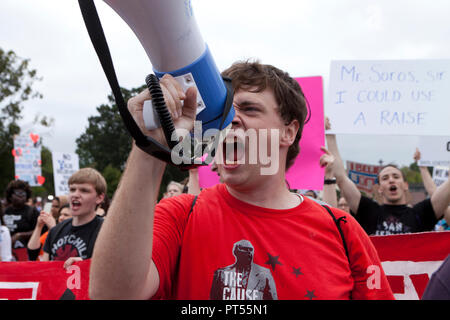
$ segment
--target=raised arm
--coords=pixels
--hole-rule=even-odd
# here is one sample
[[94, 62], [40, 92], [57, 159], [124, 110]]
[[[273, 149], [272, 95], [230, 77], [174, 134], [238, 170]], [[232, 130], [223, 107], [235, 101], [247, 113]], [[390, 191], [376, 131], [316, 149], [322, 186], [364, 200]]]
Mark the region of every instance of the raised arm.
[[[449, 180], [438, 188], [436, 186], [426, 166], [419, 166], [420, 171], [425, 189], [430, 196], [432, 205], [437, 219], [444, 217], [448, 224], [450, 221], [450, 188], [448, 184]], [[413, 157], [417, 163], [420, 159], [421, 155], [419, 150], [417, 147]], [[433, 196], [438, 189], [440, 189], [437, 196]], [[443, 185], [447, 184], [447, 186]]]
[[[430, 196], [433, 194], [436, 189], [436, 186], [426, 166], [419, 166], [419, 168], [424, 186], [427, 192]], [[417, 147], [413, 157], [415, 162], [419, 161], [421, 157], [421, 153]]]
[[[320, 166], [325, 168], [325, 181], [334, 179], [334, 173], [333, 166], [335, 159], [333, 155], [324, 147], [321, 147], [321, 150], [325, 152], [320, 158]], [[336, 208], [338, 203], [336, 191], [336, 187], [335, 183], [330, 184], [324, 183], [322, 200], [332, 206]]]
[[37, 220], [36, 226], [28, 242], [27, 247], [28, 256], [29, 260], [34, 261], [38, 258], [40, 252], [41, 246], [41, 237], [42, 229], [45, 224], [49, 230], [54, 227], [56, 223], [55, 219], [51, 213], [43, 211], [41, 211], [39, 216]]
[[[159, 286], [159, 276], [152, 259], [153, 223], [154, 208], [157, 202], [157, 197], [166, 164], [145, 153], [134, 145], [127, 161], [126, 168], [122, 177], [107, 216], [97, 238], [92, 258], [89, 290], [90, 298], [95, 299], [147, 299], [155, 294]], [[174, 120], [174, 125], [178, 129], [192, 130], [196, 112], [196, 91], [192, 87], [184, 93], [173, 77], [165, 75], [161, 81], [161, 85], [167, 106]], [[145, 90], [128, 102], [128, 107], [137, 123], [145, 134], [150, 135], [159, 142], [166, 144], [162, 130], [158, 129], [150, 131], [144, 129], [142, 114], [144, 100], [151, 99], [149, 92]], [[184, 100], [183, 108], [180, 100]]]
[[[335, 134], [326, 134], [326, 138], [327, 146], [329, 151], [335, 158], [335, 163], [333, 169], [337, 184], [346, 200], [352, 212], [356, 215], [361, 197], [361, 193], [351, 179], [347, 175], [343, 162], [338, 149], [337, 142]], [[325, 122], [325, 129], [327, 130], [331, 129], [331, 125], [327, 116]]]
[[42, 216], [40, 215], [37, 220], [37, 222], [32, 234], [28, 242], [27, 247], [30, 250], [37, 250], [41, 248], [40, 238], [42, 231], [43, 227], [45, 223]]

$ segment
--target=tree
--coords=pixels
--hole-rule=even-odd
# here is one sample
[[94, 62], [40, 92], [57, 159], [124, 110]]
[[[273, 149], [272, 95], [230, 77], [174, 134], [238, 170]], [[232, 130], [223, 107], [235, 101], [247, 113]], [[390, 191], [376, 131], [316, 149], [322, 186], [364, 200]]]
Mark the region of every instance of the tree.
[[107, 194], [110, 199], [112, 199], [114, 193], [119, 183], [122, 172], [118, 169], [109, 164], [103, 171], [102, 174], [106, 181], [108, 187], [107, 188]]
[[20, 129], [18, 122], [22, 117], [23, 103], [29, 99], [38, 98], [42, 98], [42, 94], [36, 91], [32, 88], [33, 82], [40, 80], [35, 69], [30, 69], [29, 64], [30, 59], [23, 59], [19, 57], [12, 51], [5, 51], [0, 48], [0, 191], [5, 190], [8, 182], [14, 179], [14, 159], [11, 153], [13, 146], [13, 136], [20, 133]]
[[[127, 156], [131, 148], [131, 143], [132, 139], [124, 125], [117, 106], [112, 95], [108, 95], [108, 104], [103, 104], [96, 108], [99, 114], [88, 118], [88, 126], [86, 130], [76, 141], [77, 147], [76, 152], [79, 156], [80, 160], [80, 166], [84, 167], [88, 166], [93, 167], [102, 172], [108, 165], [123, 170]], [[122, 93], [126, 101], [135, 94], [143, 90], [143, 87], [129, 90], [122, 88]]]
[[[100, 105], [97, 109], [98, 114], [88, 118], [88, 126], [85, 131], [76, 141], [77, 147], [76, 152], [79, 156], [80, 160], [80, 167], [93, 167], [103, 174], [108, 185], [108, 196], [112, 198], [124, 169], [132, 144], [132, 139], [123, 122], [113, 96], [109, 94], [108, 99], [108, 103]], [[188, 176], [188, 172], [179, 170], [175, 167], [168, 165], [164, 174], [159, 197], [160, 199], [170, 180], [181, 181]], [[125, 101], [127, 101], [133, 96], [146, 88], [145, 84], [144, 86], [130, 89], [121, 88]]]
[[410, 166], [405, 166], [401, 168], [401, 169], [405, 176], [408, 183], [408, 184], [413, 185], [417, 185], [422, 184], [422, 179], [419, 168], [417, 164], [418, 163], [411, 163]]

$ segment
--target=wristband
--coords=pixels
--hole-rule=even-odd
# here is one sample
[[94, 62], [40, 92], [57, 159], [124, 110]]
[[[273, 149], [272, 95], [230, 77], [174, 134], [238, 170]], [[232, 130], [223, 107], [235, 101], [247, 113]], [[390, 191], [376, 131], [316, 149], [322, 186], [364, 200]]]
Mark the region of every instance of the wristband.
[[336, 178], [331, 178], [333, 179], [326, 179], [324, 180], [324, 184], [328, 185], [332, 184], [336, 184]]

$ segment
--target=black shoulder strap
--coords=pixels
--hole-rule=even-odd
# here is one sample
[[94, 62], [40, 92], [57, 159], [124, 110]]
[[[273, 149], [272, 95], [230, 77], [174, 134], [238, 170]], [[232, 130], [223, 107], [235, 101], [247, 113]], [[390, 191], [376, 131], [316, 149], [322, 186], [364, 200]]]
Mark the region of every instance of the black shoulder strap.
[[198, 197], [198, 196], [197, 194], [194, 198], [192, 203], [191, 206], [190, 210], [188, 214], [188, 219], [189, 219], [191, 212], [192, 214], [193, 209]]
[[341, 237], [346, 254], [348, 260], [350, 265], [350, 261], [348, 249], [343, 232], [341, 228], [340, 223], [342, 220], [345, 224], [347, 222], [345, 216], [343, 216], [337, 219], [336, 218], [329, 207], [324, 205], [322, 205], [331, 216], [336, 225]]

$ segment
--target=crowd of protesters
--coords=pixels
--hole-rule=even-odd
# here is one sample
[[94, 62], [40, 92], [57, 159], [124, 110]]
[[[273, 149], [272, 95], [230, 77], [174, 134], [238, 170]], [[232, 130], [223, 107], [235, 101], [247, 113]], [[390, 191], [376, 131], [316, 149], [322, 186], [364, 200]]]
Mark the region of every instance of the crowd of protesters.
[[[32, 192], [27, 182], [20, 180], [11, 181], [5, 191], [5, 198], [0, 201], [0, 262], [19, 260], [13, 251], [26, 248], [28, 261], [66, 260], [65, 267], [77, 261], [91, 257], [95, 240], [111, 202], [106, 195], [106, 183], [103, 178], [96, 170], [88, 168], [80, 171], [89, 171], [77, 181], [72, 181], [71, 194], [44, 199], [32, 196]], [[299, 193], [320, 203], [336, 207], [355, 216], [368, 234], [392, 234], [428, 231], [439, 231], [450, 230], [450, 207], [447, 207], [443, 215], [435, 215], [431, 199], [437, 188], [432, 179], [427, 167], [419, 167], [427, 198], [418, 204], [406, 202], [405, 193], [408, 189], [391, 181], [393, 191], [402, 193], [400, 202], [394, 202], [378, 197], [380, 204], [369, 198], [378, 198], [371, 195], [361, 195], [345, 172], [334, 135], [327, 135], [327, 148], [323, 147], [324, 153], [320, 160], [320, 165], [325, 168], [325, 181], [323, 190], [291, 190], [291, 192]], [[84, 228], [84, 235], [90, 251], [83, 255], [76, 253], [71, 257], [60, 253], [68, 252], [63, 249], [51, 251], [50, 244], [55, 242], [55, 237], [62, 238], [59, 234], [82, 234], [79, 223], [73, 224], [72, 206], [80, 206], [76, 192], [89, 192], [75, 187], [82, 183], [92, 187], [91, 206], [88, 210], [89, 219], [81, 221]], [[190, 169], [188, 178], [181, 182], [169, 181], [162, 198], [165, 199], [187, 193], [198, 195], [200, 191], [198, 169]], [[367, 223], [370, 219], [380, 222], [380, 216], [386, 215], [386, 204], [390, 211], [396, 204], [402, 214], [407, 215], [408, 210], [416, 210], [413, 215], [422, 217], [417, 221], [411, 222], [397, 214], [397, 225], [391, 226], [381, 223]], [[394, 165], [388, 165], [379, 170], [378, 183], [383, 179], [399, 181], [406, 184], [405, 175]], [[362, 200], [370, 204], [374, 209], [360, 208]], [[416, 150], [413, 159], [417, 162], [420, 158], [420, 151]], [[385, 168], [390, 172], [387, 178], [383, 178]], [[64, 232], [60, 231], [64, 221], [66, 221]], [[376, 217], [367, 217], [367, 211]], [[397, 227], [406, 221], [405, 227]], [[353, 197], [360, 200], [355, 204]], [[217, 173], [217, 167], [211, 169]], [[433, 279], [433, 284], [438, 280]]]
[[[51, 196], [44, 200], [33, 198], [31, 189], [28, 183], [22, 180], [14, 180], [9, 183], [5, 191], [5, 199], [0, 202], [0, 219], [1, 223], [0, 234], [0, 261], [21, 261], [25, 260], [34, 261], [65, 260], [67, 266], [80, 259], [86, 259], [91, 257], [96, 237], [109, 208], [109, 200], [106, 194], [106, 182], [101, 174], [97, 170], [90, 168], [84, 168], [73, 174], [69, 180], [69, 195]], [[58, 240], [68, 236], [73, 236], [75, 245], [67, 242], [55, 244]], [[18, 252], [26, 252], [25, 258]]]
[[[110, 200], [106, 195], [107, 186], [104, 177], [93, 168], [83, 168], [71, 176], [68, 182], [70, 192], [66, 195], [48, 198], [33, 197], [31, 188], [26, 181], [14, 180], [9, 183], [5, 191], [5, 197], [0, 203], [0, 262], [20, 260], [15, 253], [16, 250], [26, 250], [28, 261], [63, 261], [66, 268], [76, 261], [89, 259], [93, 256], [96, 240], [110, 207]], [[306, 197], [314, 203], [336, 208], [355, 218], [362, 233], [368, 235], [384, 235], [430, 231], [450, 230], [449, 181], [436, 187], [426, 167], [419, 167], [425, 189], [428, 196], [425, 200], [415, 203], [408, 203], [408, 184], [403, 173], [396, 165], [390, 164], [380, 168], [377, 179], [377, 196], [362, 194], [348, 175], [339, 153], [335, 135], [327, 134], [327, 147], [322, 147], [323, 154], [319, 165], [325, 168], [325, 177], [323, 190], [288, 190], [292, 193], [297, 194], [301, 202]], [[188, 179], [182, 182], [170, 181], [163, 195], [162, 207], [175, 203], [168, 198], [181, 197], [186, 193], [195, 196], [191, 211], [198, 196], [202, 194], [197, 169], [190, 169]], [[245, 239], [235, 243], [233, 252], [239, 264], [239, 250], [249, 251], [253, 250], [252, 244]], [[276, 293], [270, 272], [264, 275], [271, 298], [276, 298]], [[221, 288], [225, 271], [218, 269], [214, 277], [214, 284]], [[420, 151], [416, 150], [413, 157], [414, 161], [420, 160]], [[209, 210], [208, 203], [202, 199], [199, 204]], [[211, 169], [220, 176], [220, 171], [214, 163]], [[220, 292], [212, 288], [210, 299]], [[386, 291], [384, 298], [391, 297], [390, 293]], [[327, 118], [326, 129], [331, 127]], [[440, 270], [448, 268], [448, 262]], [[440, 282], [434, 279], [432, 283]], [[112, 199], [111, 204], [116, 205]]]

